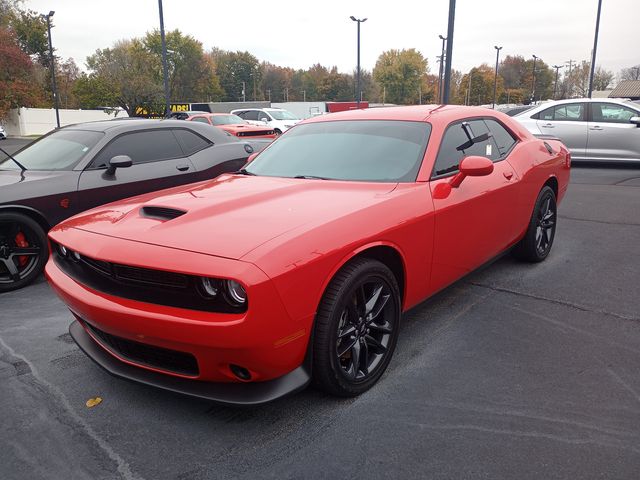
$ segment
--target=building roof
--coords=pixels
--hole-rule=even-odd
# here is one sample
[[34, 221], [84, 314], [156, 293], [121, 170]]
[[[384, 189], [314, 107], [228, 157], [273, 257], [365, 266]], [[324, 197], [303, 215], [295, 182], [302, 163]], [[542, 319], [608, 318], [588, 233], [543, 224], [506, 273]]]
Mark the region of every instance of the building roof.
[[629, 80], [627, 81], [623, 81], [618, 84], [609, 95], [609, 98], [623, 98], [640, 99], [640, 80]]

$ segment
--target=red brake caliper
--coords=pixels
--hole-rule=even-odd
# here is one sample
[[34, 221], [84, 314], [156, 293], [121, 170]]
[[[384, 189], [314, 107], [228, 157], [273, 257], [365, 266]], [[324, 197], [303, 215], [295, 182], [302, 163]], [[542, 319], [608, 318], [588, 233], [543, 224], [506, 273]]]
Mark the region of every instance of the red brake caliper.
[[[23, 232], [18, 232], [18, 233], [15, 238], [15, 242], [17, 247], [24, 248], [28, 247], [29, 245]], [[28, 261], [28, 257], [26, 256], [19, 256], [18, 259], [21, 267], [25, 266]]]

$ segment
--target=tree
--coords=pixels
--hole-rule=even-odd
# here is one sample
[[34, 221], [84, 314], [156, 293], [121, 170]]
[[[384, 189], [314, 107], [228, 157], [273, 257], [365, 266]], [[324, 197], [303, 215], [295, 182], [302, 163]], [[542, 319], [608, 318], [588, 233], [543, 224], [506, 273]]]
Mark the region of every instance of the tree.
[[[105, 93], [109, 93], [102, 100], [109, 106], [118, 106], [124, 109], [130, 116], [135, 116], [137, 108], [145, 108], [149, 111], [156, 111], [163, 103], [163, 89], [157, 78], [157, 58], [146, 48], [140, 39], [117, 41], [112, 48], [98, 49], [95, 54], [87, 58], [87, 65], [91, 73], [89, 77], [99, 85], [106, 87]], [[160, 112], [164, 109], [160, 107]]]
[[245, 92], [244, 99], [252, 97], [249, 93], [254, 81], [259, 85], [262, 73], [258, 59], [248, 52], [235, 51], [237, 52], [224, 51], [219, 49], [212, 49], [210, 55], [215, 64], [216, 70], [221, 86], [224, 91], [223, 97], [223, 101], [238, 101], [243, 100], [243, 83], [244, 81]]
[[640, 80], [640, 64], [627, 68], [622, 69], [620, 72], [620, 81], [631, 80]]
[[384, 90], [385, 101], [391, 103], [406, 104], [417, 103], [419, 95], [421, 82], [424, 75], [428, 73], [428, 62], [416, 49], [400, 50], [393, 49], [382, 53], [379, 57], [373, 71], [373, 76], [376, 81]]
[[[463, 76], [461, 80], [461, 87], [458, 91], [457, 103], [462, 103], [470, 105], [480, 105], [492, 103], [493, 97], [495, 70], [487, 64], [483, 64], [478, 67], [472, 68], [469, 73]], [[499, 99], [504, 90], [504, 81], [499, 74], [497, 81], [497, 98]]]
[[34, 66], [29, 56], [20, 49], [17, 39], [11, 31], [4, 27], [0, 27], [0, 118], [5, 118], [10, 109], [26, 106], [36, 106], [42, 102], [42, 91], [33, 80]]
[[[166, 41], [168, 64], [168, 73], [170, 97], [171, 101], [207, 101], [218, 100], [223, 97], [223, 91], [220, 85], [219, 80], [215, 72], [215, 65], [212, 58], [204, 55], [202, 44], [191, 36], [182, 34], [178, 29], [166, 33]], [[163, 83], [161, 38], [158, 29], [146, 34], [142, 41], [147, 50], [155, 57], [153, 64], [155, 72], [154, 77], [158, 83]]]
[[593, 89], [598, 91], [607, 90], [613, 80], [615, 76], [613, 72], [605, 69], [599, 66], [595, 69], [593, 81]]
[[78, 108], [79, 104], [74, 89], [76, 83], [80, 75], [80, 71], [74, 60], [72, 58], [68, 58], [65, 62], [56, 62], [56, 80], [58, 95], [60, 102], [60, 108]]

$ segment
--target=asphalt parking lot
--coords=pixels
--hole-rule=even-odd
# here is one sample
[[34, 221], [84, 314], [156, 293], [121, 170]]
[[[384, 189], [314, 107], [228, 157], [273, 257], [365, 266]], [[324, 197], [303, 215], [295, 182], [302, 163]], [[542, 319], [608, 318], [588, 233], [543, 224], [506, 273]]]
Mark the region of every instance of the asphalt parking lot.
[[[384, 378], [370, 391], [356, 399], [336, 399], [310, 389], [264, 407], [245, 409], [223, 407], [112, 378], [92, 363], [74, 344], [67, 332], [71, 316], [43, 279], [29, 287], [0, 296], [0, 470], [2, 479], [113, 479], [341, 478], [636, 479], [640, 470], [640, 368], [640, 168], [574, 168], [569, 193], [560, 208], [560, 221], [552, 255], [543, 264], [525, 265], [505, 257], [456, 284], [406, 314], [396, 354]], [[90, 409], [84, 402], [99, 395], [104, 401]]]

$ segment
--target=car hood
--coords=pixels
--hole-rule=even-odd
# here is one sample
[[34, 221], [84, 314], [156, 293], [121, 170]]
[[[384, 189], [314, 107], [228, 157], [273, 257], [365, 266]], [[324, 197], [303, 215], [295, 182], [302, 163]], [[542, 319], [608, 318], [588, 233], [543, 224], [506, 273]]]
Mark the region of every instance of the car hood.
[[[234, 259], [239, 259], [261, 245], [293, 230], [305, 231], [381, 202], [398, 184], [350, 182], [235, 175], [226, 174], [213, 180], [136, 197], [88, 211], [64, 222], [55, 229], [77, 228], [99, 234], [140, 242]], [[176, 218], [159, 218], [149, 214], [149, 207], [161, 207], [186, 212]]]

